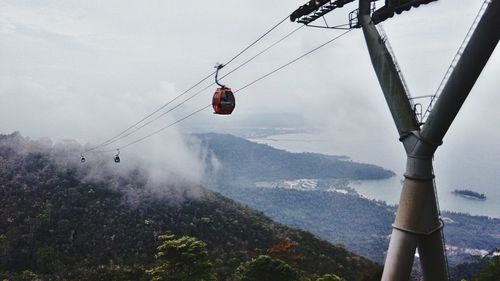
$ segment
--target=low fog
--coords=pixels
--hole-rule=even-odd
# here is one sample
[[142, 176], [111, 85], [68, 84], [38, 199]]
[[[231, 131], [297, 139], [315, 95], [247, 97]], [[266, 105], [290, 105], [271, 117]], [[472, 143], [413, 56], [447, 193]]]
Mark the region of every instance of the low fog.
[[[203, 186], [206, 186], [209, 172], [216, 172], [216, 159], [205, 150], [200, 150], [197, 138], [182, 136], [175, 132], [167, 132], [168, 142], [157, 139], [146, 146], [140, 145], [125, 156], [120, 154], [121, 162], [116, 164], [113, 159], [116, 153], [111, 151], [107, 152], [89, 153], [85, 156], [85, 162], [81, 161], [79, 153], [86, 148], [73, 140], [52, 140], [48, 138], [33, 140], [28, 137], [23, 137], [18, 131], [8, 135], [0, 135], [0, 147], [3, 165], [14, 159], [24, 162], [31, 157], [38, 155], [49, 160], [46, 165], [55, 165], [58, 174], [74, 173], [82, 184], [99, 185], [104, 182], [108, 188], [125, 194], [132, 206], [151, 196], [165, 200], [171, 203], [179, 203], [186, 199], [195, 199], [204, 197], [207, 193]], [[208, 172], [205, 167], [205, 163], [211, 164]], [[43, 172], [48, 167], [38, 167]], [[21, 158], [13, 158], [18, 154]]]
[[[305, 1], [237, 1], [221, 0], [206, 2], [160, 1], [45, 1], [41, 2], [4, 0], [0, 4], [0, 133], [6, 134], [17, 131], [34, 139], [49, 138], [55, 142], [67, 139], [76, 140], [80, 145], [92, 146], [112, 137], [182, 92], [213, 71], [215, 62], [224, 63]], [[355, 30], [339, 40], [278, 73], [238, 93], [235, 112], [230, 116], [215, 116], [209, 109], [145, 141], [121, 151], [122, 163], [109, 168], [125, 173], [136, 164], [147, 168], [152, 179], [161, 181], [173, 177], [203, 185], [205, 153], [186, 141], [186, 133], [272, 126], [294, 127], [319, 132], [323, 140], [331, 144], [331, 154], [351, 156], [355, 160], [382, 165], [399, 172], [404, 168], [404, 152], [397, 140], [398, 136], [371, 65], [361, 31]], [[410, 11], [387, 21], [384, 26], [413, 96], [433, 94], [483, 1], [442, 0]], [[438, 171], [453, 173], [457, 165], [470, 165], [471, 172], [478, 167], [475, 162], [485, 158], [492, 160], [500, 154], [497, 144], [500, 140], [498, 105], [500, 55], [497, 49], [493, 55], [436, 155]], [[235, 90], [337, 35], [339, 31], [304, 28], [290, 38], [222, 81]], [[211, 102], [213, 87], [128, 139], [105, 148], [112, 150], [162, 127]], [[288, 21], [221, 73], [227, 72], [298, 26]], [[328, 16], [330, 22], [345, 23], [348, 12], [355, 9], [355, 4]], [[271, 121], [277, 116], [293, 117], [277, 125]], [[103, 155], [111, 164], [114, 151]], [[88, 154], [88, 164], [92, 165], [94, 154]], [[316, 151], [315, 147], [304, 146], [305, 151]], [[70, 154], [71, 159], [79, 159], [79, 154]], [[214, 81], [210, 79], [200, 86], [208, 85]]]

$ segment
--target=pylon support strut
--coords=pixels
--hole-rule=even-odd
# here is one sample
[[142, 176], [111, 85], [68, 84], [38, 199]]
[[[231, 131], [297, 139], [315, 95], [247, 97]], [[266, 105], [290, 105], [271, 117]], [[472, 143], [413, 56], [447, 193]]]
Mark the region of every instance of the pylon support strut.
[[443, 225], [440, 219], [437, 199], [435, 193], [435, 185], [432, 162], [436, 149], [442, 144], [442, 140], [496, 46], [500, 36], [500, 0], [492, 0], [485, 12], [463, 54], [422, 129], [409, 102], [402, 80], [402, 75], [397, 70], [395, 61], [370, 17], [370, 0], [359, 0], [359, 19], [373, 66], [407, 155], [405, 178], [384, 268], [382, 281], [409, 281], [416, 248], [418, 248], [424, 281], [441, 281], [448, 280], [448, 274], [443, 239]]

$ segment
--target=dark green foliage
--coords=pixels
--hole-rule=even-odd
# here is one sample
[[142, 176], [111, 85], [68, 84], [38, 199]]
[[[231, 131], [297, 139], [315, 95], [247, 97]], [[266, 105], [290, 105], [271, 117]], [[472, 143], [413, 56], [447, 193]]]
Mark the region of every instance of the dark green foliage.
[[[303, 257], [296, 265], [303, 274], [313, 277], [332, 272], [349, 280], [360, 280], [377, 272], [380, 267], [365, 259], [356, 256], [339, 247], [320, 240], [308, 233], [291, 229], [273, 222], [262, 214], [221, 196], [196, 187], [184, 186], [197, 192], [197, 198], [181, 198], [178, 194], [173, 200], [171, 196], [157, 197], [145, 188], [146, 179], [142, 171], [133, 171], [124, 176], [105, 169], [98, 169], [104, 174], [97, 180], [89, 176], [89, 167], [59, 159], [57, 163], [50, 155], [66, 154], [79, 155], [74, 150], [65, 153], [52, 149], [32, 149], [40, 144], [24, 140], [18, 136], [0, 136], [0, 276], [14, 280], [24, 271], [31, 271], [43, 280], [148, 280], [143, 269], [153, 267], [155, 250], [162, 243], [156, 239], [160, 233], [170, 233], [180, 236], [191, 236], [207, 243], [208, 255], [219, 280], [228, 280], [240, 264], [269, 251], [274, 245], [292, 240], [296, 245], [293, 254]], [[170, 190], [166, 183], [164, 189]]]
[[227, 189], [222, 194], [260, 210], [275, 220], [296, 227], [307, 230], [334, 243], [339, 243], [345, 245], [351, 250], [382, 263], [384, 258], [384, 253], [387, 249], [388, 242], [387, 238], [391, 230], [391, 225], [394, 220], [393, 208], [380, 204], [374, 203], [362, 198], [350, 195], [323, 191], [304, 191], [284, 189], [247, 188]]
[[286, 263], [278, 259], [274, 259], [266, 255], [262, 255], [240, 266], [237, 270], [234, 278], [238, 281], [299, 281], [300, 276], [297, 270], [292, 267]]
[[254, 143], [247, 140], [229, 135], [213, 134], [203, 134], [198, 136], [205, 147], [215, 155], [222, 165], [222, 169], [218, 171], [217, 176], [227, 182], [234, 179], [240, 181], [246, 179], [257, 180], [290, 179], [313, 178], [337, 178], [360, 179], [379, 179], [391, 177], [395, 175], [393, 172], [374, 165], [358, 163], [346, 160], [345, 157], [333, 156], [311, 153], [291, 153], [283, 150], [279, 150], [266, 145]]
[[207, 246], [204, 242], [188, 236], [183, 236], [175, 240], [175, 235], [160, 235], [158, 240], [162, 241], [160, 246], [158, 246], [157, 251], [155, 255], [156, 263], [154, 267], [147, 271], [150, 276], [152, 281], [209, 281], [216, 280], [215, 276], [213, 272], [213, 267], [208, 258]]
[[317, 281], [344, 281], [346, 280], [342, 278], [337, 276], [338, 275], [330, 274], [326, 274], [316, 280]]
[[480, 260], [480, 258], [477, 258], [477, 260], [472, 262], [468, 262], [460, 264], [450, 269], [450, 280], [455, 281], [460, 281], [463, 279], [468, 280], [472, 280], [473, 277], [479, 275], [479, 274], [484, 267], [485, 265], [484, 261]]
[[[281, 223], [306, 230], [333, 243], [343, 244], [350, 250], [381, 263], [385, 260], [383, 253], [388, 249], [388, 236], [392, 231], [391, 225], [394, 221], [395, 206], [389, 206], [382, 202], [373, 201], [353, 195], [322, 191], [306, 191], [272, 188], [230, 188], [220, 191], [225, 195], [251, 207], [264, 212], [264, 214]], [[447, 212], [441, 213], [446, 219], [444, 230], [447, 244], [463, 248], [470, 248], [492, 250], [500, 244], [500, 220], [486, 217]], [[463, 262], [464, 256], [456, 254], [448, 254], [448, 259], [453, 266]]]
[[477, 261], [461, 264], [454, 268], [451, 273], [451, 281], [498, 281], [500, 276], [500, 256], [487, 256], [476, 260]]
[[[145, 272], [144, 268], [140, 266], [124, 266], [116, 265], [114, 266], [102, 266], [87, 268], [78, 269], [72, 272], [66, 277], [70, 280], [102, 281], [122, 281], [126, 280], [141, 281], [151, 281], [150, 277]], [[46, 279], [53, 278], [49, 274]]]
[[485, 265], [485, 266], [477, 278], [474, 279], [474, 281], [498, 281], [500, 278], [500, 257], [495, 257]]

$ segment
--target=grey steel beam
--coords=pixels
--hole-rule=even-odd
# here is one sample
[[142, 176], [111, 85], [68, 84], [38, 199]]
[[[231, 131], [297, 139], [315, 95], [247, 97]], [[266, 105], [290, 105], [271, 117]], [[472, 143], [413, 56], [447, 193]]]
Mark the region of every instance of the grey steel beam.
[[407, 94], [395, 65], [392, 57], [384, 42], [376, 28], [371, 22], [370, 11], [370, 0], [360, 0], [359, 16], [359, 23], [361, 24], [372, 63], [378, 79], [383, 91], [386, 101], [389, 106], [392, 116], [397, 128], [399, 135], [402, 136], [412, 131], [419, 129], [418, 122], [408, 99]]
[[419, 237], [418, 246], [418, 250], [420, 258], [420, 262], [424, 279], [429, 281], [434, 280], [448, 280], [447, 272], [445, 252], [443, 240], [443, 231], [439, 230], [429, 235]]
[[[398, 230], [405, 231], [405, 235], [413, 237], [418, 241], [417, 245], [420, 257], [420, 261], [424, 278], [425, 281], [441, 281], [448, 280], [448, 273], [443, 242], [442, 222], [440, 220], [437, 199], [435, 195], [434, 175], [433, 173], [432, 158], [438, 145], [425, 142], [417, 130], [410, 135], [402, 140], [407, 153], [407, 163], [404, 182], [396, 217], [393, 227]], [[408, 281], [410, 276], [402, 276], [401, 279], [391, 279], [390, 277], [395, 271], [399, 273], [400, 269], [395, 267], [385, 267], [382, 280], [400, 281]], [[392, 260], [398, 260], [411, 253], [399, 251], [401, 252], [388, 252], [386, 259], [386, 264]], [[391, 243], [400, 243], [397, 237], [391, 238]]]
[[[421, 140], [414, 150], [414, 155], [434, 155], [433, 151], [441, 144], [443, 138], [470, 92], [494, 50], [500, 38], [500, 0], [492, 0], [482, 17], [463, 53], [428, 118], [423, 126], [419, 136]], [[443, 234], [441, 230], [434, 233], [420, 237], [418, 246], [420, 255], [420, 259], [424, 280], [448, 280], [443, 269], [439, 264], [445, 264], [446, 258], [444, 255]]]
[[422, 137], [428, 141], [435, 143], [441, 143], [443, 138], [471, 90], [495, 48], [500, 38], [500, 0], [492, 0], [487, 8], [461, 57], [436, 103], [425, 124], [422, 128]]
[[[386, 259], [382, 280], [408, 280], [411, 273], [414, 259], [415, 250], [417, 246], [418, 242], [418, 237], [414, 235], [405, 232], [394, 227], [393, 229], [390, 242], [387, 256], [397, 256], [401, 258], [395, 259]], [[386, 270], [386, 268], [393, 268], [398, 270]]]

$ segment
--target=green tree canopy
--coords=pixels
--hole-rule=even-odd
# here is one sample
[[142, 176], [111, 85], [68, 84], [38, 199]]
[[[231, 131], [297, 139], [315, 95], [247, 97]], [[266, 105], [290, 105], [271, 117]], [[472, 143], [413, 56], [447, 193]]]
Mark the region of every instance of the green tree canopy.
[[473, 280], [480, 281], [496, 281], [500, 280], [500, 257], [496, 257], [484, 267], [480, 274], [478, 278]]
[[344, 281], [346, 280], [336, 275], [332, 274], [325, 274], [317, 279], [316, 281]]
[[235, 276], [236, 280], [241, 281], [297, 281], [301, 279], [297, 270], [286, 263], [278, 259], [274, 259], [266, 255], [262, 255], [254, 259], [239, 266], [236, 272]]
[[176, 239], [175, 235], [162, 235], [158, 237], [163, 242], [157, 249], [155, 256], [158, 265], [147, 271], [151, 276], [151, 281], [209, 281], [216, 280], [211, 263], [208, 258], [207, 246], [204, 242], [192, 237], [184, 236]]

